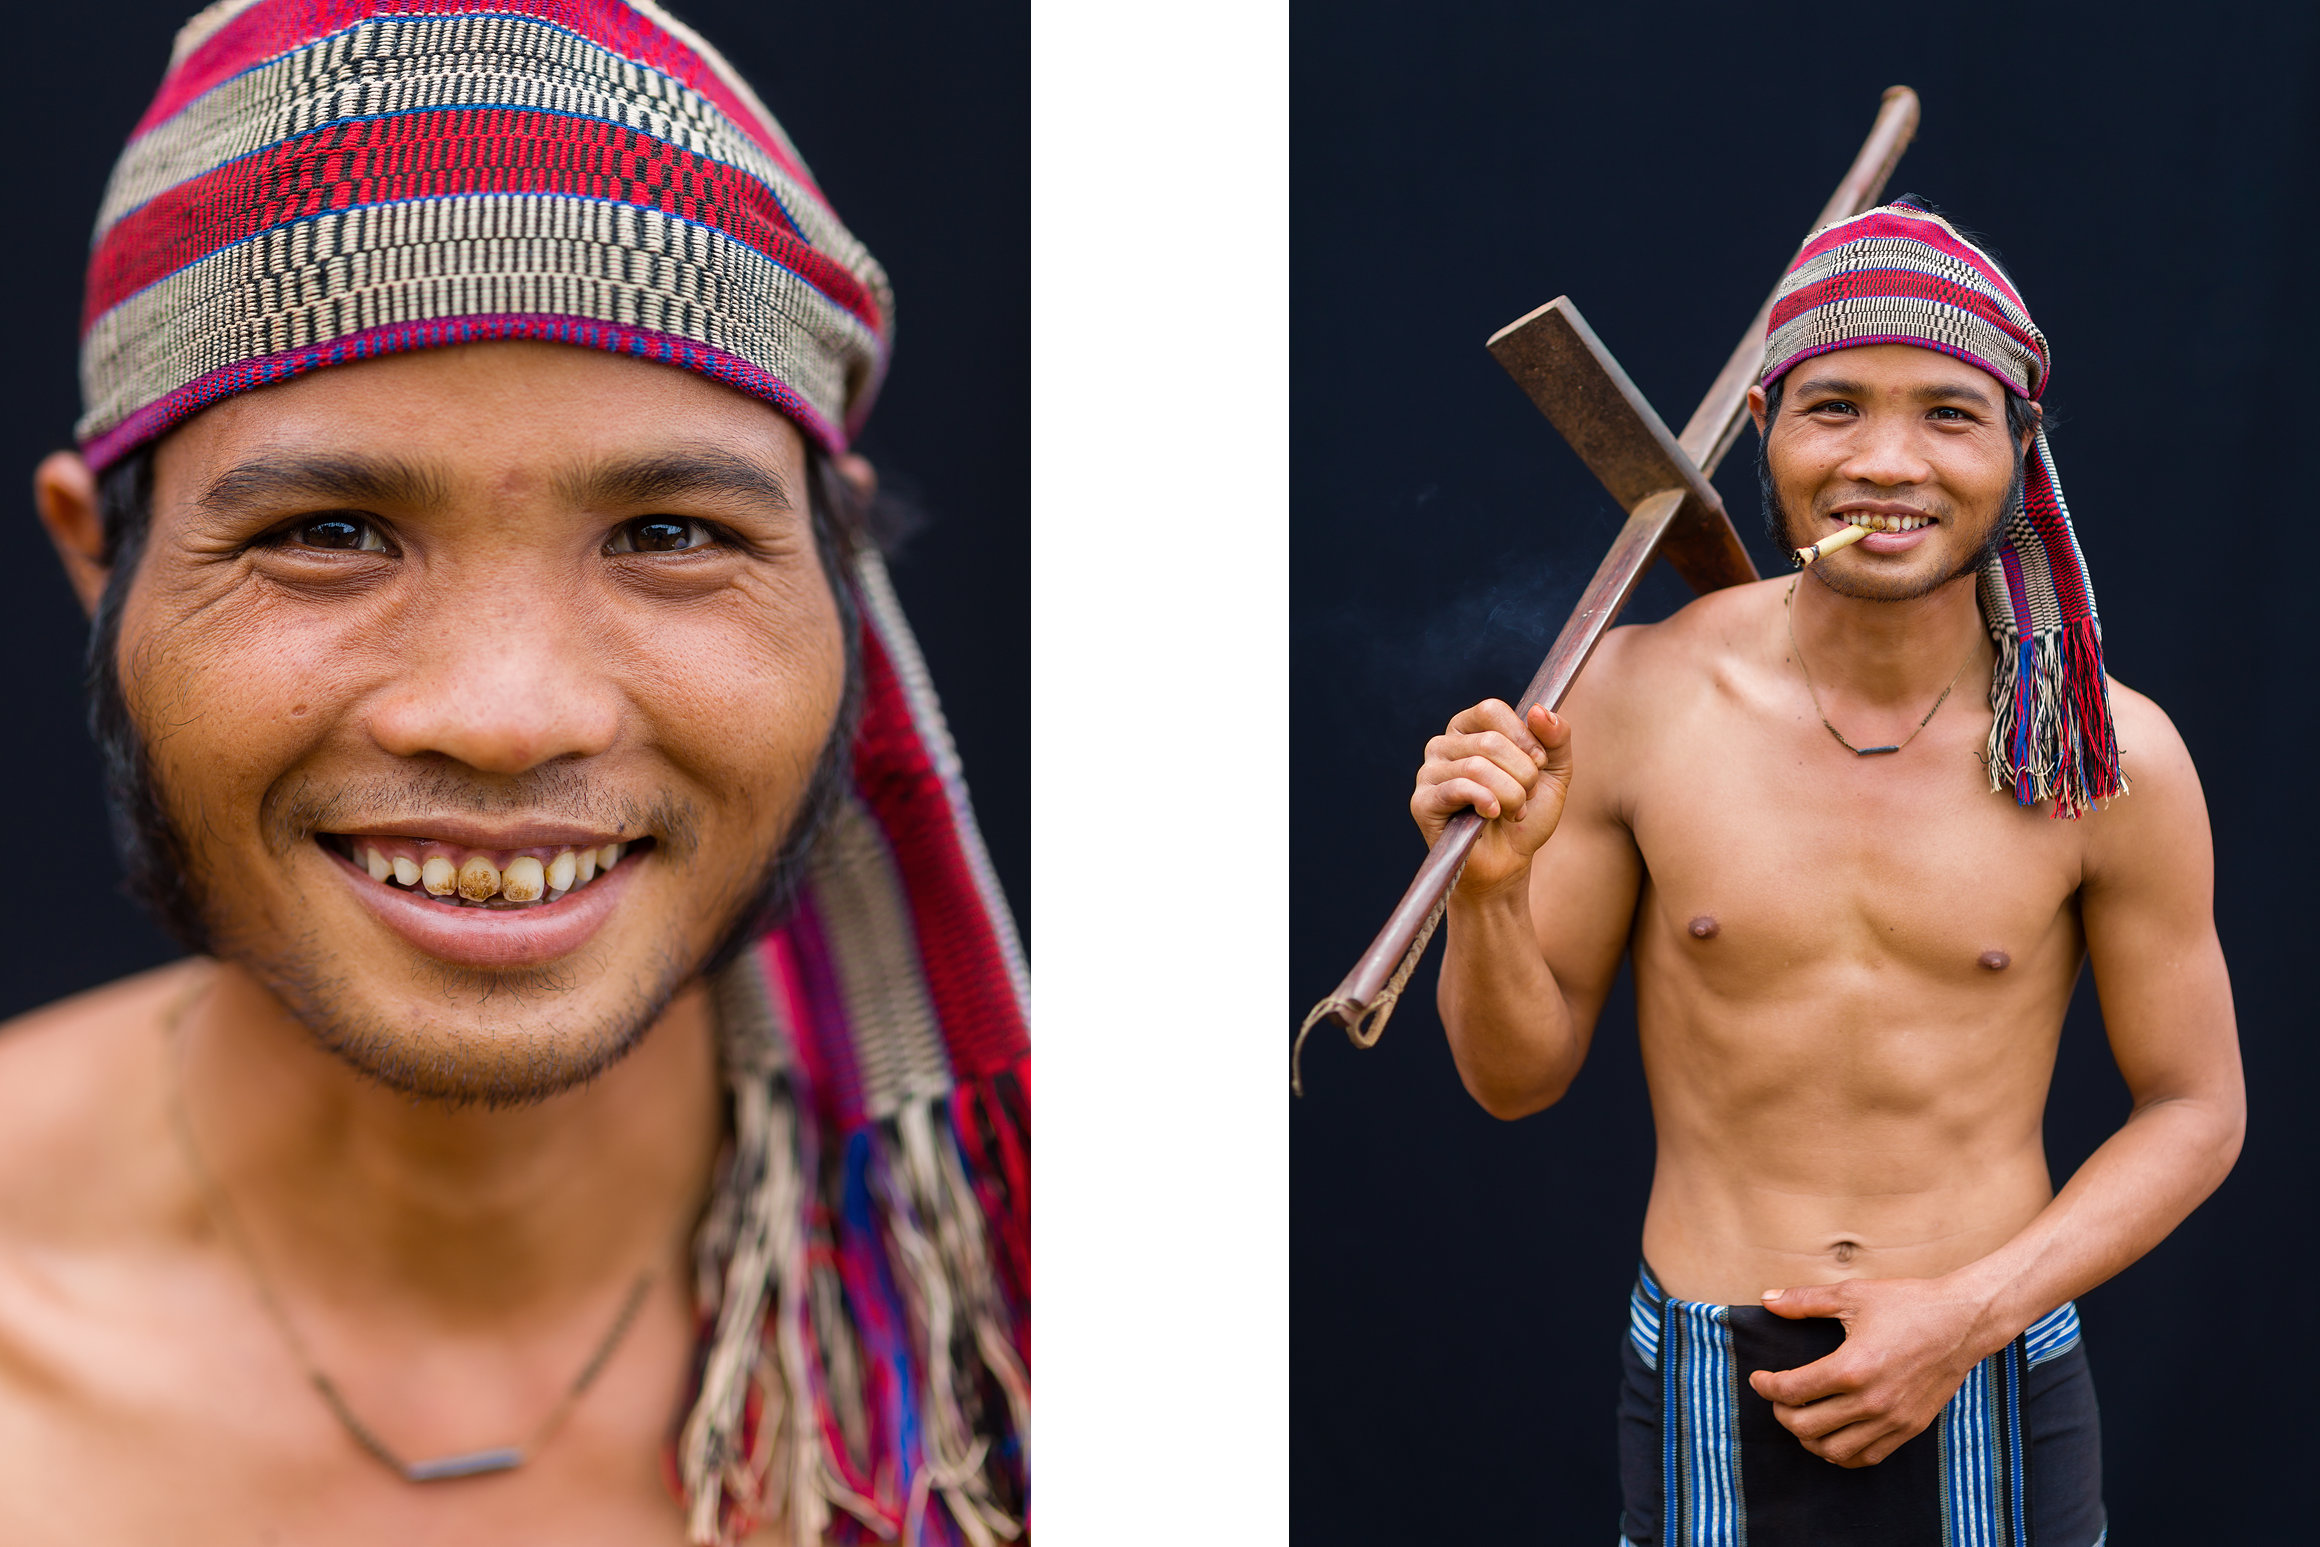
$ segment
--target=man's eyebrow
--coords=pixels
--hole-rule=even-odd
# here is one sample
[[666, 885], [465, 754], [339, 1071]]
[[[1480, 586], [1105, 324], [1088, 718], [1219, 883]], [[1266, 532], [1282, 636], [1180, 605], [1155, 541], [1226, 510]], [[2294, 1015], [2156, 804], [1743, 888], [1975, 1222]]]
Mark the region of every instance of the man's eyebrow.
[[1968, 402], [1987, 409], [1993, 406], [1990, 396], [1978, 387], [1962, 383], [1938, 383], [1918, 388], [1914, 395], [1919, 401], [1929, 403], [1952, 402]]
[[233, 467], [211, 482], [196, 503], [215, 512], [229, 512], [257, 505], [316, 499], [356, 505], [438, 506], [448, 502], [448, 486], [436, 471], [398, 459], [355, 456], [283, 456], [262, 456]]
[[558, 494], [565, 502], [590, 507], [637, 507], [701, 496], [722, 496], [783, 511], [796, 509], [789, 487], [778, 471], [745, 457], [715, 449], [703, 448], [642, 458], [598, 464], [566, 474], [558, 481]]
[[1826, 395], [1853, 398], [1868, 395], [1863, 384], [1850, 379], [1815, 376], [1797, 383], [1789, 400], [1798, 402], [1807, 397]]

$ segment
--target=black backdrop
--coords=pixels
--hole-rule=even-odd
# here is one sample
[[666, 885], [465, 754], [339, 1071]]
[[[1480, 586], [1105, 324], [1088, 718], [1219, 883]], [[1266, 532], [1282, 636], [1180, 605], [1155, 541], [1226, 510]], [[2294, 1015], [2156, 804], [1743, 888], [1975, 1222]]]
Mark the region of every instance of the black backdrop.
[[[1885, 85], [1914, 85], [1926, 118], [1893, 186], [1930, 196], [2002, 254], [2055, 347], [2052, 444], [2100, 598], [2112, 670], [2172, 713], [2202, 770], [2215, 825], [2219, 924], [2236, 991], [2253, 1110], [2243, 1160], [2219, 1193], [2154, 1254], [2082, 1303], [2104, 1420], [2115, 1544], [2308, 1538], [2304, 1447], [2316, 1439], [2314, 1341], [2300, 1304], [2314, 1265], [2311, 1009], [2312, 582], [2301, 507], [2311, 482], [2315, 27], [2311, 7], [2186, 9], [1487, 5], [1429, 8], [1369, 0], [1292, 8], [1292, 1016], [1324, 994], [1365, 946], [1423, 852], [1403, 808], [1425, 738], [1463, 704], [1520, 690], [1617, 528], [1613, 504], [1481, 347], [1495, 328], [1566, 292], [1665, 418], [1679, 429], [1864, 136]], [[1451, 1540], [1609, 1543], [1617, 1521], [1612, 1398], [1653, 1144], [1624, 985], [1566, 1102], [1511, 1126], [1492, 1121], [1462, 1093], [1433, 1011], [1430, 963], [1374, 1052], [1317, 1032], [1292, 1120], [1291, 1456], [1294, 1541], [1318, 1544]], [[2065, 1177], [2125, 1115], [2088, 982], [2066, 1029], [2046, 1133], [2055, 1174]], [[1749, 431], [1716, 481], [1767, 574]], [[2211, 541], [2262, 515], [2290, 523], [2245, 555], [2219, 555]], [[1628, 616], [1662, 617], [1689, 594], [1660, 568]]]
[[[756, 0], [674, 0], [673, 9], [725, 52], [782, 120], [845, 220], [891, 273], [898, 299], [895, 361], [861, 448], [928, 519], [892, 571], [950, 717], [1000, 877], [1022, 921], [1028, 907], [1029, 9], [896, 3], [773, 7]], [[77, 411], [76, 326], [88, 236], [108, 169], [160, 78], [174, 31], [199, 0], [101, 0], [100, 4], [11, 6], [12, 56], [22, 65], [0, 99], [0, 136], [20, 147], [10, 242], [0, 246], [0, 293], [11, 302], [11, 371], [0, 382], [0, 487], [25, 491], [39, 456], [68, 442]], [[10, 713], [0, 787], [18, 818], [12, 849], [24, 878], [0, 907], [8, 932], [0, 1017], [168, 958], [171, 947], [119, 894], [78, 682], [85, 628], [23, 492], [16, 493], [13, 562], [0, 569], [0, 645]]]

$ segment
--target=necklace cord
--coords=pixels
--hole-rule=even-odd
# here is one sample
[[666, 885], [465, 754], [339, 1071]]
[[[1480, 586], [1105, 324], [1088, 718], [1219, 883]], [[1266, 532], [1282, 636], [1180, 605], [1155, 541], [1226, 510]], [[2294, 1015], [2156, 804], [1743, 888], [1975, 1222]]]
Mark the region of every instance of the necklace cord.
[[1857, 748], [1845, 738], [1827, 718], [1819, 702], [1816, 689], [1794, 630], [1793, 600], [1802, 578], [1801, 574], [1792, 581], [1784, 597], [1784, 612], [1789, 640], [1813, 705], [1822, 725], [1839, 744], [1857, 757], [1898, 753], [1917, 737], [1946, 701], [1981, 648], [1978, 640], [1949, 682], [1914, 729], [1897, 745]]
[[335, 1382], [323, 1371], [281, 1302], [220, 1180], [208, 1169], [194, 1136], [186, 1096], [184, 1018], [214, 983], [214, 968], [180, 994], [163, 1015], [170, 1073], [168, 1100], [172, 1124], [209, 1220], [242, 1261], [263, 1308], [310, 1383], [349, 1435], [367, 1452], [409, 1482], [427, 1482], [521, 1467], [557, 1432], [602, 1371], [642, 1308], [656, 1275], [650, 1267], [637, 1275], [613, 1322], [575, 1378], [524, 1443], [408, 1462], [356, 1415]]

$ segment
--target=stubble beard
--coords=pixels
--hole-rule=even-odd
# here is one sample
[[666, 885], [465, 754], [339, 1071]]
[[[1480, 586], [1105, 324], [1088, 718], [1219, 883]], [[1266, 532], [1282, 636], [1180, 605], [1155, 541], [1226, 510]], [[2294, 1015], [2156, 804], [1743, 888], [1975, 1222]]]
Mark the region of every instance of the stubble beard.
[[[2025, 474], [2024, 462], [2018, 458], [2008, 492], [1988, 521], [1981, 543], [1954, 567], [1926, 578], [1905, 577], [1889, 582], [1844, 573], [1846, 567], [1817, 562], [1813, 567], [1816, 579], [1834, 593], [1854, 599], [1877, 602], [1904, 602], [1927, 596], [1959, 580], [1978, 575], [2001, 546], [2009, 514], [2021, 506]], [[1817, 540], [1818, 528], [1794, 520], [1781, 497], [1766, 456], [1759, 454], [1759, 473], [1768, 529], [1784, 551], [1792, 552]], [[1954, 521], [1955, 507], [1927, 512]]]
[[[263, 984], [327, 1051], [366, 1078], [412, 1098], [453, 1107], [509, 1108], [536, 1103], [589, 1082], [632, 1052], [688, 983], [722, 966], [792, 908], [824, 822], [841, 799], [859, 708], [859, 680], [849, 648], [846, 690], [801, 797], [772, 853], [745, 882], [728, 888], [708, 911], [718, 924], [708, 950], [684, 953], [671, 932], [651, 948], [647, 962], [615, 975], [626, 991], [578, 1024], [555, 1008], [579, 987], [560, 965], [484, 972], [430, 961], [414, 984], [471, 1018], [458, 1026], [419, 1027], [368, 1007], [328, 941], [312, 927], [267, 935], [234, 928], [187, 837], [189, 819], [158, 770], [120, 687], [116, 638], [98, 640], [91, 671], [92, 719], [104, 757], [116, 834], [129, 874], [129, 888], [188, 949], [237, 964]], [[600, 830], [654, 833], [657, 862], [679, 867], [697, 850], [698, 815], [683, 804], [609, 805], [569, 773], [547, 772], [488, 791], [451, 775], [419, 776], [314, 800], [298, 792], [269, 797], [262, 815], [265, 846], [279, 861], [327, 830], [330, 811], [456, 809], [555, 813]], [[513, 1036], [478, 1036], [473, 1028], [497, 1021], [534, 1023]], [[542, 1017], [556, 1017], [552, 1032], [536, 1029]]]

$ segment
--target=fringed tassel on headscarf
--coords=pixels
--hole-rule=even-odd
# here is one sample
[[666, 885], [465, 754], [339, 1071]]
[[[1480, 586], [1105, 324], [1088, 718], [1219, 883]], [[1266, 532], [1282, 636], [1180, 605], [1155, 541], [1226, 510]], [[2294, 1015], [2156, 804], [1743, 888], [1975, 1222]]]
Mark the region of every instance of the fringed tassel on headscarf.
[[[953, 1520], [974, 1547], [991, 1547], [1019, 1536], [1021, 1527], [1000, 1499], [984, 1433], [1013, 1433], [1028, 1464], [1029, 1390], [988, 1253], [980, 1206], [961, 1166], [956, 1140], [932, 1103], [911, 1102], [877, 1128], [878, 1168], [896, 1272], [914, 1327], [924, 1332], [920, 1353], [922, 1467], [914, 1482], [903, 1541], [915, 1544], [930, 1491], [940, 1492]], [[1007, 1407], [1005, 1427], [992, 1423], [980, 1375], [996, 1386]]]
[[2010, 792], [2023, 807], [2052, 800], [2054, 818], [2076, 818], [2129, 789], [2121, 766], [2109, 704], [2098, 622], [2091, 618], [2016, 640], [2003, 625], [1992, 628], [1998, 652], [1990, 699], [1994, 717], [1985, 755], [1992, 790]]
[[[816, 1340], [808, 1323], [812, 1302], [809, 1239], [816, 1168], [812, 1119], [800, 1110], [762, 983], [746, 958], [715, 984], [722, 1056], [731, 1102], [732, 1140], [695, 1241], [696, 1306], [707, 1331], [694, 1401], [678, 1439], [678, 1468], [687, 1508], [688, 1541], [696, 1547], [728, 1547], [763, 1519], [787, 1517], [795, 1547], [819, 1547], [831, 1523], [831, 1499], [857, 1513], [860, 1502], [830, 1476], [816, 1377]], [[891, 1522], [873, 1507], [869, 1515], [891, 1535]]]
[[732, 1080], [734, 1143], [696, 1245], [697, 1296], [705, 1320], [713, 1318], [695, 1400], [679, 1439], [680, 1471], [688, 1507], [688, 1540], [697, 1547], [719, 1547], [744, 1535], [758, 1520], [787, 1514], [797, 1547], [817, 1547], [831, 1519], [822, 1479], [822, 1447], [802, 1313], [808, 1302], [805, 1230], [807, 1169], [796, 1107], [787, 1082], [778, 1072], [759, 1070]]
[[[844, 1513], [866, 1537], [919, 1547], [935, 1500], [970, 1547], [989, 1547], [1021, 1537], [1021, 1480], [1028, 1472], [1029, 1384], [1009, 1280], [1028, 1273], [992, 1226], [1027, 1223], [1024, 1137], [995, 1082], [979, 1082], [949, 1098], [913, 1099], [854, 1141], [875, 1224], [840, 1246], [835, 1216], [849, 1212], [843, 1163], [824, 1171], [810, 1103], [799, 1101], [762, 978], [746, 956], [717, 986], [735, 1131], [696, 1241], [696, 1295], [705, 1335], [695, 1400], [677, 1441], [677, 1463], [694, 1547], [732, 1547], [764, 1520], [785, 1518], [793, 1547], [820, 1547]], [[848, 1290], [845, 1256], [875, 1279], [890, 1273], [908, 1325], [883, 1327], [881, 1339], [907, 1339], [883, 1361], [865, 1349], [860, 1318], [874, 1313]], [[969, 1151], [963, 1155], [957, 1108], [969, 1108]], [[909, 1370], [912, 1391], [892, 1387], [897, 1367]], [[896, 1430], [896, 1402], [911, 1414]]]

